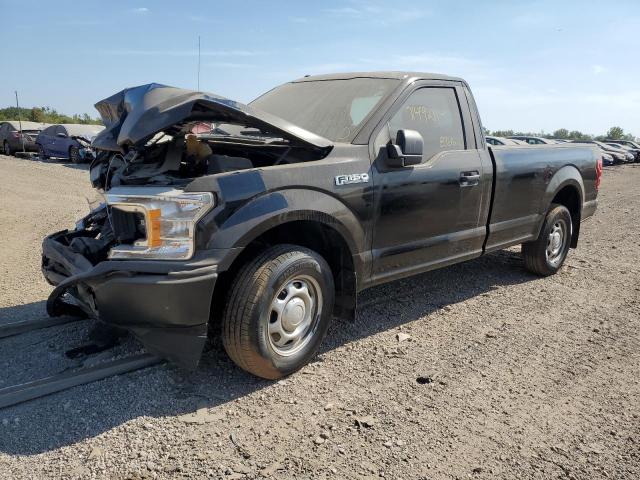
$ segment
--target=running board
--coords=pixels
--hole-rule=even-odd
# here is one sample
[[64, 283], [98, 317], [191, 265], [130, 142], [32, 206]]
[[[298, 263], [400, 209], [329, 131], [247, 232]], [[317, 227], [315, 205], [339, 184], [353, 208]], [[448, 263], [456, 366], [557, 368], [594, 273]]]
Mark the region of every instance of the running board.
[[77, 386], [89, 383], [113, 376], [149, 367], [164, 361], [160, 358], [149, 354], [140, 354], [134, 356], [109, 362], [75, 371], [63, 373], [17, 385], [0, 389], [0, 408], [4, 408], [38, 398], [68, 389]]
[[0, 338], [3, 338], [21, 334], [31, 331], [60, 325], [86, 319], [73, 316], [65, 316], [61, 317], [51, 317], [43, 319], [21, 321], [0, 325]]

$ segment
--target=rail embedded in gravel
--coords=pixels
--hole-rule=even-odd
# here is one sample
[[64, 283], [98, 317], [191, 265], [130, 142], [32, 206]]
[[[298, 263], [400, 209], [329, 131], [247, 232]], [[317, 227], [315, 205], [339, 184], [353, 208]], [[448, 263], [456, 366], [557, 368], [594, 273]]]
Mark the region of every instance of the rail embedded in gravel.
[[77, 386], [89, 383], [113, 376], [149, 367], [164, 361], [160, 358], [150, 354], [140, 354], [125, 358], [107, 362], [75, 371], [62, 373], [21, 384], [15, 385], [0, 389], [0, 409], [4, 408], [65, 390]]
[[35, 320], [29, 320], [16, 322], [0, 325], [0, 338], [4, 338], [17, 335], [23, 334], [28, 332], [50, 327], [57, 326], [86, 319], [84, 318], [68, 316], [63, 317], [51, 317]]

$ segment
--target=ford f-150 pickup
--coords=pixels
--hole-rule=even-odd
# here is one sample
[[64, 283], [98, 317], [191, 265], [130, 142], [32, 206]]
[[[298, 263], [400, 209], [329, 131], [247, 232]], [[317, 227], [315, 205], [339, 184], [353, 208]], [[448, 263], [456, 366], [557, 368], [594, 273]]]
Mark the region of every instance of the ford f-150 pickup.
[[97, 155], [90, 168], [90, 180], [103, 199], [74, 229], [55, 233], [44, 239], [42, 270], [54, 289], [46, 305], [50, 316], [77, 312], [135, 334], [148, 350], [190, 368], [198, 364], [211, 324], [220, 324], [223, 344], [232, 360], [252, 374], [273, 379], [292, 373], [306, 364], [319, 349], [332, 317], [354, 317], [358, 292], [368, 287], [467, 260], [520, 243], [526, 269], [543, 277], [559, 271], [570, 248], [578, 245], [581, 222], [595, 212], [602, 167], [600, 152], [589, 145], [487, 146], [472, 93], [463, 79], [433, 74], [402, 72], [375, 72], [306, 77], [277, 87], [247, 105], [211, 94], [152, 84], [127, 89], [95, 104], [107, 127], [91, 143]]

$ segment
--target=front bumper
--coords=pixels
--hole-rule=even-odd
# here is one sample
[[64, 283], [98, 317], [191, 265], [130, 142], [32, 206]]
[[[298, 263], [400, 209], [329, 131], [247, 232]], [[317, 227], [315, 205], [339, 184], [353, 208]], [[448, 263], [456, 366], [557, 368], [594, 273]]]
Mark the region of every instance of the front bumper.
[[[218, 274], [215, 258], [199, 259], [188, 261], [158, 261], [142, 260], [104, 261], [93, 265], [88, 259], [72, 250], [63, 239], [74, 233], [65, 230], [49, 236], [43, 242], [42, 270], [47, 281], [56, 287], [47, 301], [47, 312], [53, 316], [62, 315], [78, 307], [91, 317], [130, 331], [139, 338], [148, 351], [168, 359], [188, 368], [196, 368], [206, 341], [212, 296]], [[63, 301], [65, 294], [72, 297], [77, 306], [71, 306]]]
[[81, 148], [80, 147], [79, 152], [81, 159], [85, 162], [92, 162], [95, 158], [95, 154], [93, 150], [89, 148]]

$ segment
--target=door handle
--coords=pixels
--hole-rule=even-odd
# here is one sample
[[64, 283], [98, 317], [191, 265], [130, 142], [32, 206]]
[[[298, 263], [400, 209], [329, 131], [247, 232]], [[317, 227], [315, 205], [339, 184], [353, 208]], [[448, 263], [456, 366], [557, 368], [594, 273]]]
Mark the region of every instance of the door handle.
[[479, 184], [480, 176], [479, 171], [468, 171], [464, 172], [460, 172], [459, 183], [461, 187], [465, 187], [474, 186]]

